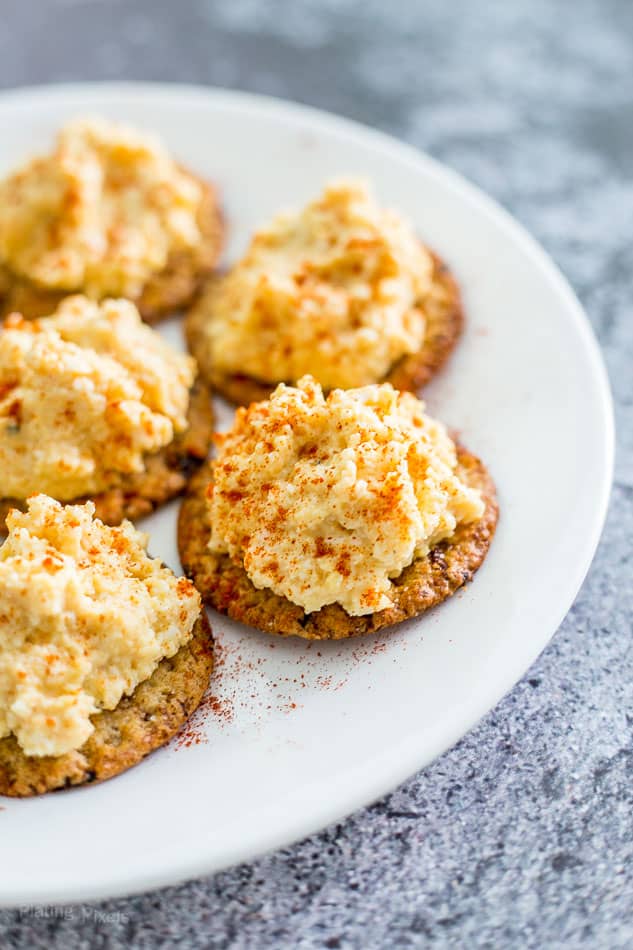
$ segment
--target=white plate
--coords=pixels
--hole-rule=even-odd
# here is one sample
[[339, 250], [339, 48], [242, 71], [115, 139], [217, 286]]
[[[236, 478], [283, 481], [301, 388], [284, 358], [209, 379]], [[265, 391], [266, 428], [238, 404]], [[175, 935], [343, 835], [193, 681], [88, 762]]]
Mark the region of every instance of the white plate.
[[[0, 96], [1, 173], [35, 150], [47, 147], [58, 124], [79, 113], [101, 113], [157, 130], [184, 162], [220, 184], [230, 227], [229, 260], [244, 247], [250, 230], [279, 208], [309, 199], [329, 176], [358, 173], [374, 180], [380, 200], [407, 213], [419, 232], [451, 265], [463, 286], [468, 329], [447, 372], [426, 392], [429, 409], [460, 430], [465, 443], [486, 460], [498, 484], [502, 516], [490, 555], [472, 585], [430, 615], [363, 642], [315, 645], [271, 639], [211, 614], [221, 653], [221, 672], [213, 684], [214, 702], [195, 727], [193, 744], [174, 743], [128, 773], [105, 784], [24, 801], [0, 800], [0, 903], [59, 902], [126, 894], [205, 874], [307, 835], [388, 791], [457, 741], [522, 675], [550, 639], [574, 599], [594, 553], [604, 519], [612, 471], [613, 441], [612, 408], [604, 368], [587, 320], [566, 282], [534, 241], [496, 205], [457, 176], [411, 148], [355, 124], [304, 108], [249, 95], [182, 87], [113, 84], [28, 90]], [[151, 550], [178, 571], [174, 528], [177, 505], [146, 521]]]

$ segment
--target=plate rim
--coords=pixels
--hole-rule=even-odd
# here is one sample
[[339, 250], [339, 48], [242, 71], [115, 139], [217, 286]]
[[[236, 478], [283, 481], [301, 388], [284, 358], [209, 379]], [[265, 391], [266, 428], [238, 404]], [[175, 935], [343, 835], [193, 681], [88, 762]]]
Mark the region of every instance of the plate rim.
[[535, 238], [502, 205], [456, 171], [407, 142], [351, 118], [283, 98], [227, 88], [186, 83], [118, 81], [41, 84], [0, 90], [0, 111], [12, 104], [24, 107], [30, 99], [47, 100], [86, 95], [154, 97], [177, 99], [192, 97], [233, 111], [267, 113], [292, 124], [303, 122], [340, 135], [419, 168], [482, 213], [509, 235], [547, 280], [574, 322], [578, 340], [587, 358], [596, 390], [597, 408], [603, 421], [600, 482], [592, 517], [580, 543], [582, 553], [564, 586], [565, 596], [556, 600], [566, 606], [548, 610], [548, 622], [542, 624], [540, 636], [520, 656], [519, 661], [506, 665], [485, 698], [469, 711], [467, 728], [455, 724], [426, 741], [423, 755], [415, 752], [415, 737], [393, 745], [387, 758], [392, 760], [390, 767], [375, 770], [380, 778], [338, 796], [334, 806], [323, 803], [310, 811], [310, 819], [290, 819], [282, 835], [277, 832], [262, 836], [255, 849], [246, 842], [212, 859], [183, 859], [143, 875], [102, 875], [98, 886], [92, 882], [68, 895], [62, 889], [6, 890], [0, 894], [0, 907], [9, 908], [24, 904], [66, 904], [128, 896], [188, 881], [261, 856], [312, 835], [333, 822], [345, 818], [399, 786], [406, 779], [428, 765], [476, 727], [479, 722], [513, 688], [547, 646], [572, 607], [593, 560], [606, 519], [614, 472], [615, 450], [615, 429], [613, 401], [603, 355], [586, 313], [566, 277]]

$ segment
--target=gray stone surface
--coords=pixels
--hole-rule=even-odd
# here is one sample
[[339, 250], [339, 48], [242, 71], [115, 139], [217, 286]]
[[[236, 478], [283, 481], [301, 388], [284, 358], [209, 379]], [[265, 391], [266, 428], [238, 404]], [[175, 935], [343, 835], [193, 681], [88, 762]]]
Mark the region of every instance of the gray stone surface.
[[633, 675], [631, 538], [633, 534], [633, 164], [633, 5], [626, 0], [431, 2], [369, 0], [178, 2], [174, 0], [41, 0], [3, 0], [0, 12], [0, 86], [101, 77], [195, 81], [279, 94], [356, 117], [411, 141], [465, 174], [501, 201], [542, 241], [577, 289], [603, 346], [616, 400], [619, 441], [616, 480], [606, 532], [583, 591], [549, 648], [507, 698], [454, 749], [388, 797], [333, 828], [281, 852], [202, 881], [137, 898], [66, 911], [0, 912], [0, 947], [359, 947], [632, 947], [633, 941]]

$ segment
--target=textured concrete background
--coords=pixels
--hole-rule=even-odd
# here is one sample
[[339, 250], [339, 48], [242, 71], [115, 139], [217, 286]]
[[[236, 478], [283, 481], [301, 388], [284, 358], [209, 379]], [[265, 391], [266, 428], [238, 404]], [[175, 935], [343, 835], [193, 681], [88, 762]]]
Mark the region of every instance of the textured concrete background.
[[584, 589], [553, 642], [513, 692], [458, 746], [386, 799], [302, 844], [207, 880], [134, 899], [75, 909], [53, 916], [0, 912], [0, 947], [327, 947], [631, 947], [633, 943], [633, 690], [631, 538], [633, 534], [633, 163], [633, 5], [627, 0], [531, 0], [429, 3], [411, 0], [229, 1], [106, 0], [3, 0], [0, 15], [0, 85], [101, 78], [162, 79], [226, 85], [290, 97], [352, 116], [407, 139], [465, 174], [501, 201], [540, 239], [576, 287], [602, 344], [617, 404], [619, 441], [616, 481], [606, 533]]

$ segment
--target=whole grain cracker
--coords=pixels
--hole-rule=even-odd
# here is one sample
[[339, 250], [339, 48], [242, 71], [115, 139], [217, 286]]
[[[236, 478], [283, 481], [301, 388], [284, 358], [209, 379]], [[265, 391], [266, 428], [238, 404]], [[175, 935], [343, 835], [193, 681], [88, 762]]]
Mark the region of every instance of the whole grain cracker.
[[297, 636], [308, 639], [340, 639], [368, 634], [418, 615], [442, 602], [471, 579], [484, 560], [495, 532], [498, 510], [494, 483], [483, 463], [458, 444], [458, 476], [471, 487], [481, 491], [485, 509], [481, 519], [475, 523], [459, 525], [453, 539], [439, 544], [425, 557], [417, 559], [392, 581], [389, 593], [394, 606], [369, 615], [351, 616], [338, 604], [328, 605], [309, 615], [299, 606], [267, 589], [257, 590], [243, 568], [232, 562], [228, 555], [212, 553], [208, 547], [211, 531], [205, 490], [212, 479], [212, 467], [208, 463], [191, 479], [180, 510], [178, 524], [178, 542], [181, 561], [186, 575], [192, 579], [206, 603], [235, 620], [269, 633], [284, 636]]
[[213, 638], [204, 610], [194, 626], [192, 639], [172, 657], [163, 659], [150, 678], [139, 684], [131, 695], [122, 699], [114, 710], [101, 712], [93, 716], [94, 732], [80, 749], [57, 757], [26, 756], [13, 735], [0, 740], [0, 796], [27, 797], [67, 787], [99, 782], [113, 777], [135, 765], [151, 752], [167, 743], [177, 732], [199, 705], [208, 686], [213, 666]]
[[[214, 417], [210, 393], [205, 383], [198, 378], [192, 388], [187, 416], [188, 426], [184, 432], [177, 434], [173, 441], [161, 450], [145, 457], [145, 468], [143, 472], [126, 475], [119, 475], [115, 486], [94, 496], [85, 496], [72, 500], [73, 504], [81, 504], [91, 499], [95, 505], [95, 515], [108, 525], [119, 525], [124, 518], [136, 520], [147, 515], [182, 492], [190, 475], [207, 457], [213, 438]], [[25, 509], [25, 499], [0, 498], [0, 534], [5, 533], [5, 519], [11, 508]]]
[[[198, 291], [203, 281], [213, 271], [221, 252], [224, 233], [224, 224], [215, 188], [209, 183], [193, 176], [203, 189], [202, 199], [198, 215], [198, 223], [202, 236], [202, 243], [196, 248], [172, 253], [168, 259], [166, 267], [148, 281], [139, 297], [132, 300], [147, 323], [153, 324], [172, 313], [187, 306]], [[81, 289], [57, 291], [40, 287], [14, 274], [5, 267], [0, 267], [0, 318], [16, 311], [29, 319], [51, 315], [62, 299], [72, 293], [81, 293]]]
[[[375, 382], [391, 382], [395, 388], [414, 392], [428, 383], [444, 364], [457, 343], [463, 328], [464, 318], [460, 292], [456, 281], [448, 268], [436, 254], [430, 252], [433, 264], [431, 291], [422, 304], [427, 320], [424, 341], [419, 351], [401, 358], [383, 379]], [[212, 277], [187, 315], [185, 321], [185, 332], [189, 349], [196, 359], [201, 373], [212, 388], [237, 405], [245, 405], [268, 398], [276, 385], [261, 382], [249, 376], [217, 372], [214, 368], [205, 330], [210, 318], [210, 299], [222, 280], [222, 275]]]

